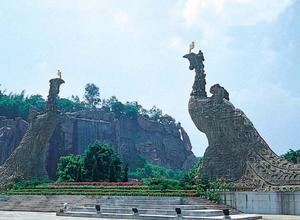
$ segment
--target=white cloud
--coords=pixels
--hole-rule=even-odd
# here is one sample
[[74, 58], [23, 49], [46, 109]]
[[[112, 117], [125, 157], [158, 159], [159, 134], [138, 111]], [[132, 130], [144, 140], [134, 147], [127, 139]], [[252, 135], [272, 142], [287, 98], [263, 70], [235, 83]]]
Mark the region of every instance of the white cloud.
[[198, 28], [202, 33], [202, 45], [213, 45], [217, 42], [226, 45], [228, 40], [226, 34], [226, 33], [230, 27], [239, 26], [248, 26], [255, 25], [260, 22], [272, 22], [293, 3], [293, 0], [281, 0], [279, 1], [269, 0], [200, 0], [187, 0], [181, 10], [181, 15], [183, 18], [186, 25], [191, 28]]
[[131, 19], [130, 18], [127, 12], [123, 11], [121, 11], [114, 13], [113, 16], [115, 22], [122, 31], [135, 35], [137, 32], [136, 33], [136, 28], [134, 26]]
[[187, 51], [187, 47], [188, 48], [186, 43], [184, 43], [182, 38], [178, 36], [173, 37], [169, 42], [169, 45], [170, 47], [183, 53]]
[[122, 5], [117, 1], [91, 0], [68, 0], [54, 1], [46, 0], [44, 1], [35, 1], [31, 2], [31, 5], [40, 9], [44, 9], [51, 10], [53, 14], [57, 14], [57, 16], [65, 21], [70, 18], [76, 19], [78, 24], [81, 24], [82, 28], [85, 30], [89, 28], [94, 31], [97, 27], [106, 25], [112, 21], [118, 26], [121, 30], [132, 34], [136, 34], [136, 29], [130, 16], [127, 12], [122, 9]]
[[281, 86], [280, 83], [271, 83], [263, 82], [258, 79], [255, 79], [250, 82], [248, 86], [241, 90], [232, 92], [231, 96], [231, 100], [235, 105], [237, 107], [242, 109], [254, 124], [254, 125], [265, 139], [272, 149], [277, 153], [281, 154], [287, 151], [287, 147], [297, 147], [300, 125], [300, 118], [299, 114], [300, 108], [300, 97], [293, 94]]
[[194, 25], [205, 26], [214, 23], [218, 23], [227, 26], [254, 25], [262, 21], [270, 22], [275, 20], [278, 16], [290, 6], [293, 1], [291, 0], [283, 0], [279, 1], [269, 0], [206, 0], [188, 0], [185, 5], [182, 14], [185, 20], [188, 25]]

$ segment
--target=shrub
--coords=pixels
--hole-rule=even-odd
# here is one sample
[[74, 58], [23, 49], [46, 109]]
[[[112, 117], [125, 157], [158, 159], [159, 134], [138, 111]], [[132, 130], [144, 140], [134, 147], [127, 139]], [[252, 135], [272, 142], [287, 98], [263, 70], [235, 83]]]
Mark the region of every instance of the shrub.
[[55, 183], [51, 183], [48, 185], [53, 186], [91, 186], [89, 185], [94, 186], [139, 186], [143, 184], [139, 182], [57, 182]]
[[34, 177], [29, 180], [19, 179], [15, 179], [12, 186], [12, 189], [17, 190], [28, 188], [35, 188], [39, 185], [43, 184], [47, 184], [51, 182], [52, 181], [44, 178], [42, 178]]
[[83, 157], [83, 172], [84, 180], [91, 181], [108, 181], [112, 182], [117, 181], [122, 181], [122, 163], [120, 157], [107, 145], [96, 142], [88, 147]]
[[300, 157], [300, 149], [295, 151], [291, 149], [288, 152], [283, 155], [282, 154], [282, 158], [284, 158], [284, 159], [289, 161], [290, 162], [297, 164], [297, 158]]
[[82, 172], [82, 164], [81, 157], [78, 155], [74, 155], [70, 154], [72, 155], [64, 156], [60, 157], [57, 168], [57, 177], [58, 181], [65, 181], [74, 182], [79, 181], [81, 180]]
[[184, 186], [180, 181], [172, 179], [148, 179], [144, 181], [144, 183], [147, 187], [148, 185], [150, 189], [156, 189], [161, 190], [174, 189], [172, 190], [184, 189]]
[[57, 170], [57, 180], [60, 181], [74, 182], [83, 181], [108, 181], [113, 182], [120, 181], [125, 178], [126, 172], [122, 170], [122, 162], [119, 156], [107, 145], [96, 142], [96, 143], [90, 145], [83, 156], [77, 155], [71, 155], [60, 157]]
[[159, 179], [157, 178], [176, 179], [181, 179], [183, 175], [183, 173], [182, 171], [174, 170], [167, 168], [154, 165], [148, 162], [145, 162], [143, 167], [142, 168], [138, 168], [134, 170], [130, 170], [129, 173], [129, 177], [132, 178], [137, 179], [150, 178], [154, 178]]

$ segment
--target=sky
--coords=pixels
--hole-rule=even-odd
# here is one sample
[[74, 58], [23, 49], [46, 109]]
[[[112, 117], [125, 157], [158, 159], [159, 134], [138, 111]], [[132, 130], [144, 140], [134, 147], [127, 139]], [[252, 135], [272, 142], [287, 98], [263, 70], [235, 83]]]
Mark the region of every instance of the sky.
[[137, 101], [147, 109], [155, 105], [180, 122], [189, 135], [193, 146], [193, 152], [198, 156], [202, 156], [208, 144], [205, 135], [196, 129], [188, 113], [188, 102], [195, 74], [188, 69], [188, 61], [181, 57], [187, 53], [189, 43], [195, 40], [195, 53], [201, 48], [205, 57], [205, 66], [208, 92], [211, 85], [219, 83], [229, 91], [231, 103], [243, 110], [272, 149], [279, 155], [291, 149], [300, 149], [300, 40], [300, 0], [163, 0], [106, 0], [29, 0], [25, 1], [9, 0], [1, 0], [0, 5], [0, 88], [15, 93], [25, 90], [27, 94], [41, 94], [46, 97], [50, 78], [56, 77], [57, 68], [61, 70], [66, 84], [62, 85], [60, 97], [69, 97], [73, 95], [83, 96], [85, 83], [95, 83], [100, 89], [102, 99], [115, 95], [121, 101]]

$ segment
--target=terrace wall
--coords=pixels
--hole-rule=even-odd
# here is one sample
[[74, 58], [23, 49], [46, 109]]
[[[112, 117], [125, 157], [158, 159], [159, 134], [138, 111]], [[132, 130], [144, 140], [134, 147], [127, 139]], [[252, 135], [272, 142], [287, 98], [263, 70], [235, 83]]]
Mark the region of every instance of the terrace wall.
[[228, 205], [238, 210], [246, 213], [267, 214], [273, 214], [296, 215], [300, 215], [300, 192], [261, 192], [245, 191], [241, 192], [240, 190], [235, 192], [221, 192], [220, 195], [221, 199], [221, 203]]

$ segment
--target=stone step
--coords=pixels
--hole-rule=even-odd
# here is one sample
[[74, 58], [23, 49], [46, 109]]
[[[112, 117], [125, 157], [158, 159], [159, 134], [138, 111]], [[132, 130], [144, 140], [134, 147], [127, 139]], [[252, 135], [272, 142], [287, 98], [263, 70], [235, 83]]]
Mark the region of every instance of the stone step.
[[[186, 204], [187, 202], [181, 199], [172, 200], [170, 199], [164, 200], [146, 199], [132, 199], [128, 200], [124, 199], [116, 200], [118, 199], [100, 199], [96, 201], [99, 203], [108, 203], [112, 204], [117, 203], [134, 203], [138, 204], [140, 203], [145, 204], [149, 203], [154, 204]], [[197, 201], [197, 204], [202, 203], [211, 203], [210, 201], [205, 199], [200, 199], [200, 197]]]
[[[148, 205], [142, 204], [121, 204], [114, 206], [109, 204], [103, 203], [105, 204], [98, 204], [102, 207], [100, 208], [110, 208], [112, 207], [116, 209], [125, 208], [139, 208], [156, 209], [160, 209], [175, 210], [175, 208], [180, 208], [183, 210], [197, 210], [210, 209], [215, 206], [217, 205], [213, 204], [208, 204], [190, 205], [184, 205], [180, 204], [176, 205], [156, 205], [146, 204]], [[86, 204], [83, 206], [87, 207], [91, 207], [94, 208], [96, 204]]]
[[157, 201], [162, 200], [166, 201], [167, 200], [175, 201], [180, 201], [184, 198], [180, 197], [167, 197], [161, 196], [163, 197], [153, 196], [101, 196], [101, 200], [127, 200], [125, 201], [134, 200], [153, 200]]
[[[81, 212], [57, 212], [56, 215], [59, 216], [83, 217], [96, 218], [103, 218], [124, 219], [136, 219], [151, 220], [155, 219], [156, 220], [166, 220], [170, 219], [175, 220], [175, 219], [202, 220], [219, 220], [224, 218], [224, 216], [222, 215], [205, 217], [203, 216], [185, 216], [179, 217], [176, 215], [157, 215], [141, 214], [137, 216], [132, 214], [108, 213], [98, 214], [94, 212], [95, 213]], [[262, 216], [250, 214], [241, 214], [237, 215], [231, 215], [231, 219], [234, 220], [251, 220], [262, 219]]]
[[[208, 210], [182, 210], [182, 214], [185, 216], [212, 216], [221, 215], [223, 214], [222, 210], [206, 209]], [[176, 215], [176, 213], [175, 209], [171, 210], [163, 209], [148, 209], [144, 208], [142, 209], [138, 209], [139, 214], [143, 214], [162, 215]], [[101, 213], [107, 213], [132, 214], [132, 208], [119, 208], [111, 207], [109, 208], [101, 208]], [[74, 207], [76, 208], [71, 208], [70, 212], [80, 212], [80, 213], [84, 212], [88, 212], [92, 213], [95, 212], [95, 208], [90, 207], [80, 207], [78, 208]]]
[[179, 205], [183, 203], [179, 200], [180, 201], [174, 200], [176, 201], [168, 200], [131, 200], [127, 201], [119, 200], [101, 200], [98, 202], [104, 204], [102, 203], [113, 205], [117, 205], [129, 203], [130, 204], [143, 204], [148, 205], [146, 204], [161, 205]]

